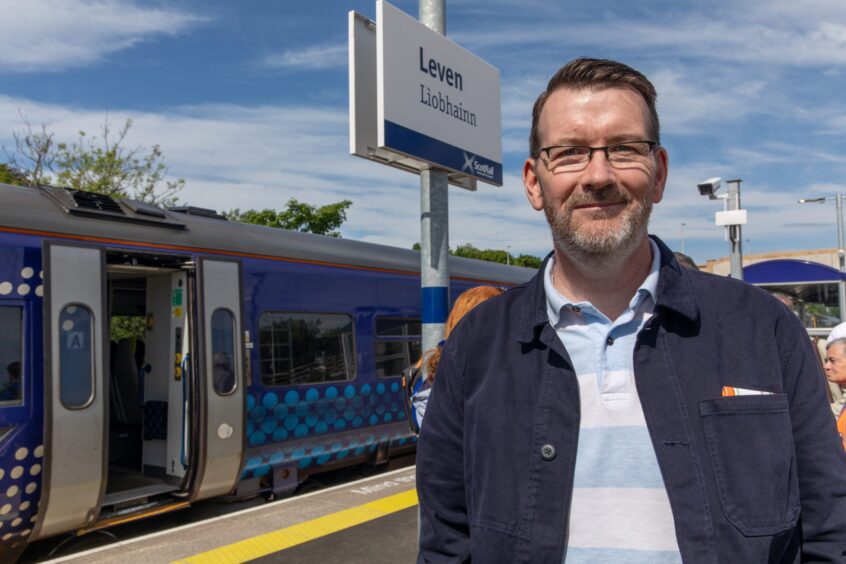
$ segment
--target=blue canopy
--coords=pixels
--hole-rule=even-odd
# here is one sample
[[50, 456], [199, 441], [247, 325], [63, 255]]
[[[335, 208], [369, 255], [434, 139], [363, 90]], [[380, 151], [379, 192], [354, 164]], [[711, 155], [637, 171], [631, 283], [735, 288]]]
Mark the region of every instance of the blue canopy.
[[777, 259], [755, 263], [744, 267], [744, 279], [747, 283], [766, 285], [771, 284], [775, 285], [782, 284], [815, 284], [836, 283], [846, 278], [846, 274], [832, 267], [815, 262], [791, 259]]

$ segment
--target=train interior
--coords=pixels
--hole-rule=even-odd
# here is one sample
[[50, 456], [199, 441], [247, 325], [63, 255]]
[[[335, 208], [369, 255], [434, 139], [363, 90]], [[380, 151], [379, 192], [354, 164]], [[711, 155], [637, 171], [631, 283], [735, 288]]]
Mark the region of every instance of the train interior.
[[187, 472], [186, 441], [185, 437], [188, 393], [182, 360], [188, 352], [188, 288], [187, 259], [111, 252], [107, 255], [107, 270], [110, 354], [109, 389], [108, 474], [102, 515], [150, 505], [180, 495]]

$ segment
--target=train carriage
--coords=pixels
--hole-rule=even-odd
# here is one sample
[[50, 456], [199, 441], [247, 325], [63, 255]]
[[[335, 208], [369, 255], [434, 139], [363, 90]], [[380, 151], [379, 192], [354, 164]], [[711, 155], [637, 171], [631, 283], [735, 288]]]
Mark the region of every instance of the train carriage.
[[[349, 465], [382, 463], [413, 451], [415, 445], [405, 418], [399, 379], [401, 370], [420, 354], [420, 296], [419, 253], [396, 248], [234, 223], [211, 211], [192, 208], [165, 210], [141, 202], [52, 187], [26, 188], [0, 184], [0, 559], [20, 552], [27, 542], [63, 533], [84, 532], [185, 507], [195, 501], [229, 494], [288, 493], [317, 472]], [[530, 278], [531, 270], [451, 257], [451, 295], [477, 284], [514, 285]]]

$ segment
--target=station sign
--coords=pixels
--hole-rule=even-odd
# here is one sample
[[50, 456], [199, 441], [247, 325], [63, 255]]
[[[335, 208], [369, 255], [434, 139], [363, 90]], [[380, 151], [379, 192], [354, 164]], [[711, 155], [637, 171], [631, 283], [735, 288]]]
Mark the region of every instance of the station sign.
[[502, 185], [500, 78], [498, 69], [386, 2], [378, 0], [376, 4], [377, 22], [372, 22], [354, 12], [350, 13], [350, 149], [352, 153], [415, 172], [432, 167], [448, 170], [451, 183], [473, 189], [477, 180], [498, 186]]

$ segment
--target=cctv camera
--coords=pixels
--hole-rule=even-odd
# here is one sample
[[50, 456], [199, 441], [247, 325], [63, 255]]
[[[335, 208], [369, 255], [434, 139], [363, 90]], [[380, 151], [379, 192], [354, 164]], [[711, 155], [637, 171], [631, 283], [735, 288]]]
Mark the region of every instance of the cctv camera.
[[722, 180], [720, 177], [714, 177], [706, 180], [702, 182], [697, 185], [700, 195], [704, 196], [708, 196], [713, 198], [714, 194], [719, 188], [721, 184]]

